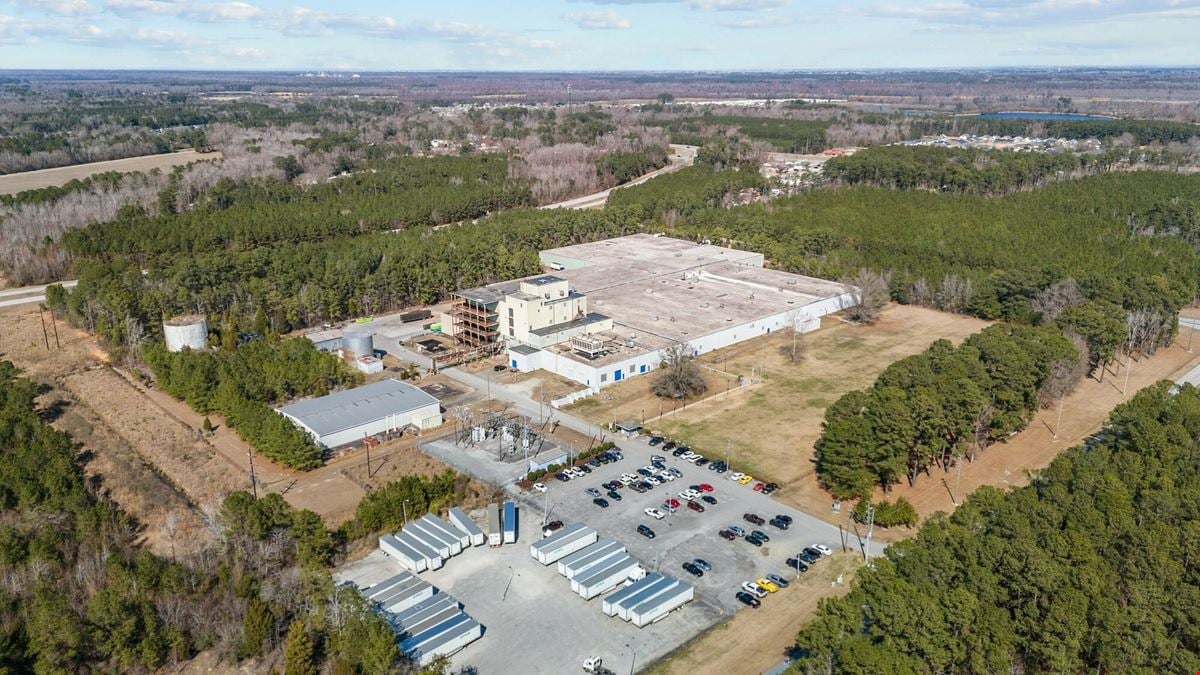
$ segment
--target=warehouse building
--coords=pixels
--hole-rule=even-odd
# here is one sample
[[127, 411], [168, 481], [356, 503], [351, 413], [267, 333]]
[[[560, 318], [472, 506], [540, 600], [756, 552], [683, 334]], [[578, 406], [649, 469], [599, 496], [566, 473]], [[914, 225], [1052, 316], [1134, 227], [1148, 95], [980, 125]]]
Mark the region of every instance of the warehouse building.
[[657, 236], [641, 234], [541, 251], [541, 262], [554, 273], [458, 291], [451, 314], [451, 332], [467, 346], [490, 352], [505, 350], [509, 366], [522, 372], [544, 369], [580, 383], [594, 392], [621, 380], [657, 369], [667, 349], [681, 343], [697, 356], [781, 329], [816, 330], [822, 316], [851, 307], [856, 301], [854, 289], [843, 284], [765, 268], [763, 254]]
[[437, 399], [418, 388], [395, 379], [388, 378], [365, 386], [295, 403], [278, 409], [279, 413], [310, 434], [318, 444], [328, 449], [361, 441], [368, 436], [411, 428], [419, 431], [434, 428], [442, 424], [441, 408]]

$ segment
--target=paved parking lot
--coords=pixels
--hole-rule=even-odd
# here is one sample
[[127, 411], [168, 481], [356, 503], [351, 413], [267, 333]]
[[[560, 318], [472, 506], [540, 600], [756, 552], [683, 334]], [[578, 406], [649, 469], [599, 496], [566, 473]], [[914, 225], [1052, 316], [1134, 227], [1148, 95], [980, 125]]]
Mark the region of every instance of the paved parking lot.
[[[448, 560], [441, 570], [420, 573], [420, 577], [460, 601], [465, 612], [484, 625], [484, 636], [452, 657], [453, 673], [472, 666], [480, 674], [535, 673], [555, 674], [581, 672], [581, 663], [590, 656], [601, 656], [608, 668], [621, 673], [643, 668], [723, 618], [720, 611], [702, 602], [691, 602], [656, 623], [641, 629], [602, 612], [600, 596], [589, 601], [570, 591], [570, 581], [557, 573], [557, 565], [543, 566], [531, 557], [529, 545], [541, 537], [539, 514], [522, 509], [519, 517], [521, 522], [519, 542], [497, 548], [473, 547]], [[361, 586], [371, 585], [398, 573], [400, 565], [378, 550], [335, 573], [335, 581], [352, 581]], [[632, 545], [632, 536], [622, 540]]]
[[[786, 572], [785, 561], [806, 546], [819, 543], [842, 551], [841, 535], [836, 527], [802, 513], [752, 489], [753, 483], [741, 486], [728, 478], [733, 472], [720, 474], [673, 457], [669, 451], [650, 448], [645, 437], [618, 442], [626, 459], [596, 468], [585, 478], [563, 483], [552, 478], [547, 481], [548, 494], [536, 496], [524, 495], [527, 527], [534, 524], [529, 517], [547, 505], [550, 519], [570, 523], [582, 521], [596, 528], [604, 536], [618, 539], [652, 570], [659, 570], [696, 584], [697, 599], [729, 613], [745, 607], [734, 598], [742, 582], [773, 572], [790, 579], [796, 574]], [[585, 490], [609, 481], [648, 464], [652, 454], [665, 457], [667, 467], [677, 467], [684, 475], [641, 495], [627, 488], [617, 491], [624, 497], [619, 503], [610, 499], [608, 508], [597, 507]], [[704, 504], [706, 511], [700, 514], [684, 507], [658, 521], [643, 512], [646, 507], [660, 508], [664, 500], [700, 482], [713, 485], [717, 505]], [[759, 549], [740, 539], [728, 542], [717, 535], [719, 530], [734, 524], [748, 531], [758, 529], [770, 535], [770, 541]], [[742, 519], [748, 511], [769, 520], [780, 513], [793, 517], [793, 525], [785, 532], [768, 525], [753, 526]], [[680, 565], [699, 556], [714, 567], [701, 578], [691, 577]], [[637, 533], [638, 524], [646, 524], [657, 536], [651, 540]], [[859, 542], [848, 534], [847, 550], [859, 550]], [[773, 597], [767, 597], [761, 610], [768, 611]], [[874, 554], [881, 550], [878, 543], [873, 543]]]

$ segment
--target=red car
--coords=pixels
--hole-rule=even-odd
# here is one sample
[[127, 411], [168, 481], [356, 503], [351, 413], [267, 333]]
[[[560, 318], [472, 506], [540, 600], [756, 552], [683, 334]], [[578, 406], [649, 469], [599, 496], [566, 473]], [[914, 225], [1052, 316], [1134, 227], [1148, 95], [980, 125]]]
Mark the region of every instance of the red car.
[[705, 483], [701, 483], [698, 487], [699, 487], [700, 491], [708, 493], [713, 492], [714, 490], [713, 486], [709, 484]]
[[736, 535], [726, 529], [719, 532], [719, 536], [727, 540], [731, 541], [735, 539]]
[[705, 509], [702, 505], [695, 501], [690, 501], [687, 503], [687, 507], [692, 510], [701, 513], [705, 511]]
[[681, 503], [676, 499], [672, 498], [665, 501], [664, 504], [669, 506], [674, 509], [679, 508]]
[[765, 483], [761, 482], [757, 482], [753, 487], [753, 490], [757, 492], [761, 492], [765, 486]]

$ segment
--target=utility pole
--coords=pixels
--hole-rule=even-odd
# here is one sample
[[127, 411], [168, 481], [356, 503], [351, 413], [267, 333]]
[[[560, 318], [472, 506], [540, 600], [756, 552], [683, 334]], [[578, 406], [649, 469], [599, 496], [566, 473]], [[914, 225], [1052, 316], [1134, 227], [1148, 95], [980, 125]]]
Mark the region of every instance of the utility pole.
[[1060, 402], [1058, 407], [1057, 418], [1052, 440], [1057, 441], [1062, 418], [1065, 400], [1065, 392], [1060, 397]]
[[53, 308], [48, 308], [51, 315], [51, 326], [53, 330], [55, 336], [56, 344], [56, 349], [61, 349], [54, 312]]
[[39, 318], [41, 322], [41, 326], [43, 331], [44, 340], [46, 348], [49, 352], [48, 333], [45, 323], [44, 316], [44, 305], [39, 304]]
[[258, 500], [257, 489], [257, 483], [253, 460], [253, 455], [252, 450], [249, 446], [247, 450], [249, 461], [249, 468], [252, 487], [252, 492], [255, 500]]
[[864, 549], [864, 563], [869, 564], [870, 547], [875, 516], [875, 510], [873, 504], [868, 503], [868, 528], [866, 538], [866, 545]]
[[364, 444], [366, 448], [367, 477], [369, 480], [371, 477], [371, 467], [370, 450], [371, 446], [364, 432]]

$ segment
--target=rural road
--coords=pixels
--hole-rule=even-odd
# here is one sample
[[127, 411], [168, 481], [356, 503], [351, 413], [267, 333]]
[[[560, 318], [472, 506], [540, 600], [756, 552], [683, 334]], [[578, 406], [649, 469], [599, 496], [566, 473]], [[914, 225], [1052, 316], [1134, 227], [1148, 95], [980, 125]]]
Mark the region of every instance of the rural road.
[[619, 186], [588, 195], [538, 207], [542, 209], [586, 209], [603, 207], [612, 190], [640, 184], [663, 174], [673, 172], [690, 165], [694, 162], [698, 147], [674, 144], [670, 145], [672, 152], [668, 166], [643, 175]]
[[[0, 290], [0, 308], [45, 302], [45, 291], [49, 284], [22, 287], [13, 289]], [[78, 284], [78, 280], [59, 282], [65, 288], [71, 288]]]

